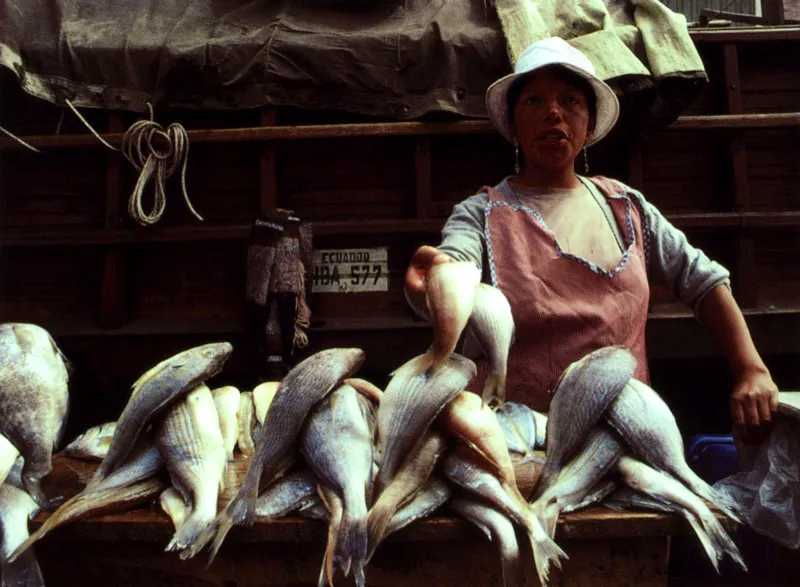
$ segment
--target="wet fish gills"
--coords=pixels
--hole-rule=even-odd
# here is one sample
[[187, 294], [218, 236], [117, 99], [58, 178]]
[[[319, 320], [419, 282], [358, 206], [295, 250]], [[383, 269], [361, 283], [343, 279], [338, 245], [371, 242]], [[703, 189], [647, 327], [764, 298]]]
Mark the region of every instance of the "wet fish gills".
[[683, 441], [674, 416], [664, 401], [652, 388], [632, 378], [617, 399], [610, 407], [606, 415], [607, 420], [643, 460], [677, 478], [696, 494], [713, 503], [735, 521], [740, 522], [736, 504], [715, 490], [692, 471], [685, 460]]
[[594, 351], [568, 366], [556, 384], [547, 421], [547, 457], [541, 476], [532, 496], [536, 499], [555, 482], [559, 471], [599, 420], [609, 405], [614, 401], [631, 378], [636, 367], [636, 360], [627, 348], [619, 346], [608, 346]]
[[252, 457], [255, 453], [254, 431], [256, 423], [255, 411], [252, 392], [241, 392], [237, 413], [237, 421], [238, 437], [237, 442], [239, 450], [245, 457]]
[[33, 518], [40, 509], [37, 503], [17, 484], [8, 482], [0, 485], [0, 586], [5, 587], [44, 587], [45, 583], [37, 560], [33, 550], [29, 550], [12, 562], [8, 560], [11, 554], [28, 538], [29, 532], [28, 528], [29, 520]]
[[601, 425], [593, 429], [570, 461], [561, 469], [555, 482], [533, 503], [532, 508], [551, 537], [555, 536], [556, 525], [559, 515], [564, 508], [580, 504], [598, 483], [604, 478], [626, 451], [626, 446], [616, 433], [606, 426]]
[[496, 543], [500, 551], [503, 577], [503, 583], [505, 587], [523, 587], [527, 584], [515, 531], [512, 523], [507, 516], [481, 501], [464, 495], [460, 495], [449, 502], [449, 507], [462, 516], [473, 523], [486, 534], [488, 538]]
[[685, 516], [693, 528], [715, 569], [719, 574], [719, 561], [727, 554], [745, 571], [747, 568], [738, 549], [714, 515], [702, 500], [678, 480], [632, 457], [625, 456], [617, 463], [617, 469], [623, 482], [629, 487], [645, 494], [659, 501], [675, 505], [686, 510]]
[[240, 392], [235, 386], [224, 386], [211, 390], [219, 420], [219, 427], [222, 435], [225, 452], [228, 460], [234, 460], [234, 451], [239, 435], [237, 414], [240, 400]]
[[330, 534], [326, 557], [333, 556], [332, 561], [327, 559], [322, 562], [328, 582], [333, 583], [332, 571], [338, 567], [347, 576], [352, 566], [356, 585], [364, 585], [364, 568], [367, 552], [367, 504], [372, 474], [373, 455], [372, 432], [360, 402], [363, 397], [352, 386], [344, 384], [339, 387], [314, 407], [308, 416], [299, 437], [300, 452], [321, 483], [341, 500], [341, 515], [336, 532]]
[[90, 428], [76, 438], [64, 448], [63, 453], [67, 456], [74, 458], [91, 461], [96, 460], [102, 461], [105, 457], [110, 446], [116, 427], [116, 422], [108, 422]]
[[16, 323], [0, 323], [0, 364], [4, 365], [0, 373], [0, 432], [20, 453], [24, 460], [22, 479], [26, 492], [44, 509], [52, 509], [58, 501], [58, 496], [46, 496], [40, 481], [52, 471], [52, 450], [60, 438], [65, 423], [68, 404], [68, 369], [61, 352], [48, 332], [42, 328], [32, 324]]
[[505, 400], [508, 354], [514, 338], [514, 321], [508, 300], [500, 290], [488, 284], [479, 283], [476, 288], [473, 309], [468, 322], [468, 328], [480, 345], [488, 361], [488, 372], [482, 392], [483, 403], [496, 402], [502, 404]]
[[139, 436], [144, 428], [184, 395], [220, 372], [232, 352], [232, 344], [225, 342], [202, 345], [183, 351], [161, 362], [142, 375], [133, 385], [131, 396], [120, 417], [107, 455], [98, 468], [90, 484], [97, 483], [119, 467], [134, 447]]
[[436, 464], [448, 446], [447, 438], [443, 432], [432, 427], [414, 448], [399, 468], [395, 476], [370, 509], [368, 519], [369, 550], [367, 560], [369, 560], [379, 544], [388, 534], [388, 529], [398, 511], [415, 497], [429, 478]]
[[457, 447], [443, 459], [440, 469], [450, 481], [472, 493], [486, 499], [496, 508], [522, 527], [529, 537], [540, 583], [546, 585], [549, 575], [550, 562], [561, 568], [560, 558], [568, 558], [566, 554], [549, 536], [523, 497], [515, 489], [503, 485], [493, 474], [482, 468], [480, 459], [466, 447]]
[[173, 486], [180, 494], [187, 507], [186, 517], [167, 547], [166, 551], [183, 550], [191, 552], [199, 532], [214, 519], [217, 512], [217, 500], [227, 460], [217, 412], [212, 394], [207, 386], [199, 385], [182, 400], [168, 410], [159, 425], [156, 435], [156, 444], [163, 458]]
[[413, 447], [422, 437], [441, 410], [460, 392], [466, 387], [476, 374], [476, 366], [472, 361], [454, 352], [442, 366], [429, 375], [415, 375], [416, 370], [411, 365], [423, 359], [417, 356], [400, 368], [391, 379], [383, 394], [378, 411], [377, 422], [378, 449], [381, 455], [380, 466], [375, 481], [375, 496], [380, 497]]
[[445, 364], [453, 352], [473, 310], [477, 286], [480, 281], [480, 271], [472, 262], [451, 262], [434, 265], [428, 272], [425, 278], [425, 297], [427, 313], [430, 317], [434, 333], [434, 339], [431, 346], [422, 357], [420, 361], [413, 364], [414, 375], [423, 374], [432, 368], [436, 369]]
[[255, 517], [256, 503], [260, 481], [269, 485], [280, 471], [279, 467], [287, 462], [287, 454], [293, 451], [294, 445], [306, 416], [315, 404], [329, 394], [342, 380], [355, 374], [365, 359], [364, 351], [356, 348], [332, 348], [314, 354], [297, 364], [282, 380], [265, 418], [264, 429], [268, 432], [261, 435], [256, 448], [256, 453], [251, 460], [245, 479], [237, 494], [217, 516], [213, 524], [203, 536], [203, 542], [213, 541], [210, 557], [212, 561], [230, 528], [235, 524], [252, 525]]

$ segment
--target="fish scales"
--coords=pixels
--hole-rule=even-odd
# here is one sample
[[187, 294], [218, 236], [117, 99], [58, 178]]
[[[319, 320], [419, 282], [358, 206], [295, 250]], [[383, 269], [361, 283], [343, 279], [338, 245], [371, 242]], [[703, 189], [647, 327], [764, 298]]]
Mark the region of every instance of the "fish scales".
[[0, 323], [0, 362], [3, 366], [0, 376], [0, 432], [20, 453], [24, 459], [22, 477], [27, 493], [44, 509], [52, 509], [58, 500], [56, 496], [46, 496], [40, 482], [52, 471], [52, 451], [61, 438], [67, 415], [69, 370], [62, 353], [48, 332], [39, 326], [22, 323]]
[[362, 403], [368, 401], [349, 385], [342, 385], [312, 409], [299, 436], [300, 451], [320, 481], [342, 500], [342, 514], [337, 533], [330, 537], [334, 542], [331, 548], [334, 567], [342, 569], [346, 576], [352, 564], [357, 584], [363, 585], [363, 572], [367, 551], [367, 494], [372, 470], [373, 456], [372, 433]]
[[157, 444], [167, 467], [173, 486], [181, 495], [188, 508], [186, 517], [168, 545], [167, 550], [186, 550], [182, 557], [192, 556], [196, 535], [215, 518], [218, 495], [227, 460], [215, 404], [209, 388], [201, 385], [187, 395], [185, 399], [171, 408], [161, 422], [157, 436]]
[[608, 346], [594, 351], [568, 366], [555, 386], [554, 394], [547, 420], [547, 456], [543, 470], [533, 494], [534, 500], [546, 491], [555, 480], [561, 467], [572, 455], [602, 416], [606, 409], [617, 397], [633, 375], [636, 365], [636, 360], [627, 348], [620, 346]]
[[260, 481], [269, 484], [280, 471], [279, 467], [287, 462], [287, 457], [294, 449], [294, 445], [307, 414], [316, 403], [330, 393], [339, 382], [355, 373], [363, 363], [365, 355], [360, 348], [335, 348], [318, 352], [297, 364], [282, 380], [265, 417], [264, 430], [269, 431], [260, 436], [256, 448], [256, 453], [250, 462], [245, 479], [237, 494], [217, 516], [213, 524], [197, 541], [198, 546], [212, 541], [210, 559], [213, 560], [230, 528], [235, 524], [253, 525], [255, 510]]
[[448, 501], [452, 493], [449, 485], [440, 475], [436, 474], [430, 476], [422, 487], [409, 502], [405, 504], [393, 515], [383, 537], [387, 537], [410, 524], [431, 514]]
[[641, 458], [657, 468], [669, 473], [681, 481], [695, 493], [713, 503], [735, 521], [741, 521], [737, 512], [738, 506], [715, 490], [692, 471], [685, 459], [683, 441], [674, 416], [665, 402], [654, 390], [644, 383], [631, 379], [606, 414], [607, 420]]
[[444, 364], [431, 375], [415, 375], [413, 365], [422, 358], [416, 357], [399, 368], [389, 383], [382, 397], [377, 418], [379, 450], [382, 456], [379, 470], [375, 480], [375, 490], [378, 497], [394, 476], [398, 468], [440, 412], [455, 395], [463, 390], [476, 375], [476, 366], [471, 360], [455, 353]]
[[260, 519], [275, 519], [284, 516], [293, 511], [303, 509], [319, 502], [317, 491], [318, 479], [312, 471], [303, 469], [291, 473], [276, 480], [259, 495], [256, 508], [256, 516]]
[[233, 349], [231, 343], [223, 342], [203, 345], [183, 351], [161, 362], [146, 372], [134, 383], [130, 398], [119, 419], [107, 455], [100, 464], [91, 483], [96, 483], [109, 474], [123, 462], [135, 445], [138, 438], [144, 428], [162, 413], [186, 394], [221, 371]]

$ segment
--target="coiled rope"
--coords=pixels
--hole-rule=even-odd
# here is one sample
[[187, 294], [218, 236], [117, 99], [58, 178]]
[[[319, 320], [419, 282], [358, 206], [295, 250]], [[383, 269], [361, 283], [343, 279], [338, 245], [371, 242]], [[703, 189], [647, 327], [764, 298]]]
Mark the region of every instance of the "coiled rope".
[[[204, 220], [193, 207], [186, 188], [186, 173], [188, 161], [189, 141], [186, 130], [180, 123], [172, 123], [165, 129], [153, 120], [154, 116], [152, 107], [149, 103], [150, 119], [137, 121], [130, 126], [123, 136], [121, 149], [117, 149], [104, 140], [67, 99], [67, 104], [92, 133], [105, 145], [110, 149], [121, 152], [139, 174], [137, 181], [128, 202], [128, 213], [134, 221], [143, 226], [153, 225], [159, 221], [166, 209], [166, 197], [165, 182], [181, 167], [181, 188], [184, 199], [191, 213], [199, 220]], [[152, 179], [154, 184], [154, 200], [152, 209], [147, 213], [144, 209], [142, 200], [145, 189]], [[157, 147], [155, 142], [162, 143]]]

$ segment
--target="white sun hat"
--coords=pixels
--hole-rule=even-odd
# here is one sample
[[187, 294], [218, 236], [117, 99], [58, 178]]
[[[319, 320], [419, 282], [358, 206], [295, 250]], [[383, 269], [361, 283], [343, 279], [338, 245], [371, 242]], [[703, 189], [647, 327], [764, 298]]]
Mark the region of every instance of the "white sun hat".
[[519, 57], [516, 63], [514, 72], [496, 81], [486, 91], [486, 108], [493, 126], [510, 142], [514, 142], [514, 131], [509, 121], [507, 100], [508, 92], [513, 82], [520, 77], [547, 66], [559, 65], [575, 73], [585, 79], [593, 88], [596, 98], [596, 110], [595, 129], [591, 138], [587, 140], [586, 146], [592, 145], [602, 139], [614, 127], [619, 115], [619, 102], [613, 90], [597, 76], [595, 68], [586, 55], [561, 38], [553, 37], [532, 43]]

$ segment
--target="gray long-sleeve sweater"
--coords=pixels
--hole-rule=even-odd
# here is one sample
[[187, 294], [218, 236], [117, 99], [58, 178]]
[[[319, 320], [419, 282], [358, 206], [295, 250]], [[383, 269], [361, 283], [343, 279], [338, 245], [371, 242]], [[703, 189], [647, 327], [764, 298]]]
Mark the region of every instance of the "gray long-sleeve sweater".
[[[691, 245], [683, 232], [675, 227], [639, 192], [625, 185], [628, 195], [639, 208], [645, 233], [648, 278], [651, 283], [665, 286], [698, 315], [699, 308], [705, 296], [718, 285], [730, 286], [729, 271], [718, 263], [708, 258], [703, 251]], [[442, 230], [442, 242], [438, 248], [458, 261], [471, 261], [483, 270], [487, 265], [485, 231], [485, 208], [488, 198], [486, 194], [477, 194], [456, 205]], [[507, 178], [495, 187], [514, 205], [521, 204]], [[583, 182], [609, 212], [610, 207], [591, 182], [581, 177]]]

